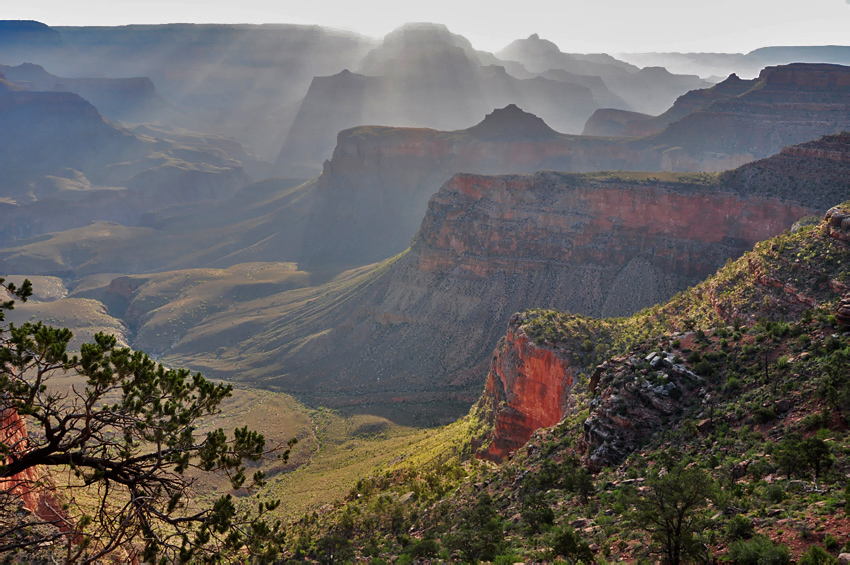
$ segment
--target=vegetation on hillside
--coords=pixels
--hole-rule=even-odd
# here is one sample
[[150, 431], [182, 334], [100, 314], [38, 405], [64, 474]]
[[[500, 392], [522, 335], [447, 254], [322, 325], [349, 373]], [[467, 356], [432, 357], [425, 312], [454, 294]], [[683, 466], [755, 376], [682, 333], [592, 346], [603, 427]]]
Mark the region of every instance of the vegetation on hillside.
[[[334, 563], [364, 558], [372, 562], [489, 561], [500, 563], [553, 561], [577, 562], [637, 561], [771, 563], [832, 563], [844, 545], [850, 548], [850, 513], [846, 512], [850, 446], [846, 414], [850, 406], [850, 332], [836, 316], [837, 303], [847, 288], [849, 249], [823, 222], [768, 240], [703, 283], [667, 303], [622, 320], [597, 320], [551, 311], [529, 311], [520, 324], [539, 347], [564, 347], [588, 364], [607, 359], [594, 394], [579, 390], [575, 412], [552, 428], [540, 430], [510, 460], [498, 466], [474, 459], [430, 466], [412, 465], [386, 470], [357, 482], [343, 504], [304, 517], [290, 528], [288, 557]], [[655, 387], [674, 382], [676, 408], [658, 429], [647, 430], [641, 445], [620, 462], [592, 474], [584, 465], [589, 448], [585, 422], [597, 409], [610, 408], [630, 382]], [[680, 376], [646, 361], [652, 352], [665, 354], [700, 379], [689, 385]], [[626, 428], [632, 415], [627, 404], [618, 416]]]

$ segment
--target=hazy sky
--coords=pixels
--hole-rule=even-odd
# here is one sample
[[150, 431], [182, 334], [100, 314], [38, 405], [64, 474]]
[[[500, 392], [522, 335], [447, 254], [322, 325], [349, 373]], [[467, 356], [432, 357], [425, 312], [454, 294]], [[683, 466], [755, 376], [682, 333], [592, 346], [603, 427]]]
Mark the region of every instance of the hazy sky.
[[135, 23], [196, 22], [231, 23], [287, 23], [314, 24], [355, 31], [378, 38], [405, 22], [424, 21], [444, 23], [454, 32], [466, 36], [477, 48], [492, 51], [499, 50], [512, 40], [535, 33], [558, 44], [564, 52], [682, 51], [711, 51], [744, 52], [766, 45], [850, 45], [850, 0], [589, 0], [522, 0], [510, 2], [493, 0], [166, 0], [0, 0], [0, 19], [33, 19], [52, 25], [115, 25]]

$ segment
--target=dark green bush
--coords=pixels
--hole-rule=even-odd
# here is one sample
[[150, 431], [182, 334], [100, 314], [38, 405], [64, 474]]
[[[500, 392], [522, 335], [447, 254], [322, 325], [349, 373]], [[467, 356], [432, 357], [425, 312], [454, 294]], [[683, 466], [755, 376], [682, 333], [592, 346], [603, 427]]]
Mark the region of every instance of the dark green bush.
[[728, 523], [725, 529], [727, 537], [731, 540], [750, 539], [754, 532], [754, 528], [752, 522], [747, 518], [741, 515], [735, 515]]
[[776, 417], [776, 413], [774, 407], [758, 407], [753, 413], [753, 418], [756, 424], [764, 424], [773, 421]]
[[588, 564], [595, 563], [595, 558], [587, 543], [580, 539], [576, 533], [570, 529], [562, 529], [556, 528], [553, 532], [550, 540], [552, 551], [555, 556], [559, 556], [565, 559], [570, 563], [575, 563], [582, 562]]
[[762, 536], [757, 536], [748, 541], [739, 540], [730, 544], [728, 554], [731, 560], [740, 565], [786, 565], [790, 563], [790, 552], [787, 546], [774, 544], [769, 538]]
[[709, 377], [715, 374], [715, 369], [711, 362], [705, 359], [703, 359], [694, 365], [693, 369], [699, 376]]
[[778, 484], [772, 484], [767, 487], [764, 494], [764, 498], [768, 501], [772, 503], [778, 503], [782, 502], [785, 498], [785, 489]]
[[831, 565], [839, 562], [832, 556], [824, 549], [822, 547], [813, 545], [809, 548], [807, 552], [802, 555], [798, 561], [798, 565]]

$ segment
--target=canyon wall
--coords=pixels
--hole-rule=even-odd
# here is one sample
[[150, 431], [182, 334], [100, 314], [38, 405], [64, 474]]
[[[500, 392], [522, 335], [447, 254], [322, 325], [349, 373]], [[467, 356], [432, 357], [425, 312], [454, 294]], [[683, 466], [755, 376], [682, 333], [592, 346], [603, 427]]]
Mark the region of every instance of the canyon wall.
[[308, 244], [299, 260], [314, 263], [333, 261], [354, 264], [380, 260], [403, 250], [417, 229], [431, 195], [455, 173], [505, 174], [553, 170], [575, 172], [615, 170], [631, 171], [716, 172], [733, 169], [779, 152], [784, 147], [850, 129], [850, 66], [803, 64], [766, 68], [757, 80], [747, 81], [732, 77], [710, 89], [693, 91], [681, 97], [668, 112], [647, 120], [624, 119], [619, 111], [612, 112], [627, 122], [621, 134], [646, 137], [609, 138], [559, 134], [536, 116], [512, 105], [493, 111], [480, 123], [462, 131], [363, 126], [340, 132], [331, 160], [326, 161], [317, 188], [315, 213], [311, 214]]
[[480, 456], [499, 462], [508, 454], [525, 444], [535, 430], [557, 424], [569, 411], [570, 394], [577, 372], [568, 356], [559, 355], [559, 350], [538, 347], [517, 325], [521, 315], [516, 313], [511, 319], [506, 336], [499, 343], [494, 354], [481, 402], [494, 416], [491, 440]]
[[[409, 250], [379, 265], [310, 290], [279, 297], [277, 306], [264, 306], [250, 322], [238, 318], [241, 311], [224, 312], [192, 329], [166, 356], [172, 364], [188, 364], [215, 376], [238, 378], [311, 396], [329, 405], [376, 401], [437, 400], [454, 393], [471, 400], [479, 393], [490, 364], [492, 351], [513, 313], [540, 306], [595, 316], [624, 316], [660, 302], [694, 284], [762, 240], [790, 228], [800, 217], [817, 212], [817, 199], [802, 191], [782, 197], [750, 193], [744, 175], [734, 186], [722, 184], [717, 176], [668, 174], [663, 181], [647, 173], [606, 173], [584, 174], [543, 172], [530, 175], [455, 174], [434, 196]], [[408, 148], [424, 158], [436, 145], [425, 143]], [[192, 351], [219, 351], [215, 360], [206, 360]], [[366, 162], [361, 154], [352, 163]]]

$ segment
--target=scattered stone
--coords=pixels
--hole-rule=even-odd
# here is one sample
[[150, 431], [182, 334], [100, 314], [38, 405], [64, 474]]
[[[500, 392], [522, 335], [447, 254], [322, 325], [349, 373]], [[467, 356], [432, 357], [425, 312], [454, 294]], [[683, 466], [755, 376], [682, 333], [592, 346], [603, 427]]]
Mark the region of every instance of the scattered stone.
[[745, 476], [749, 465], [751, 462], [750, 460], [746, 460], [741, 462], [734, 466], [731, 472], [733, 478], [741, 478]]
[[712, 429], [712, 423], [710, 419], [704, 419], [697, 423], [697, 430], [702, 434], [706, 433]]
[[845, 325], [850, 325], [850, 294], [846, 294], [839, 303], [835, 315], [836, 319], [840, 324]]

